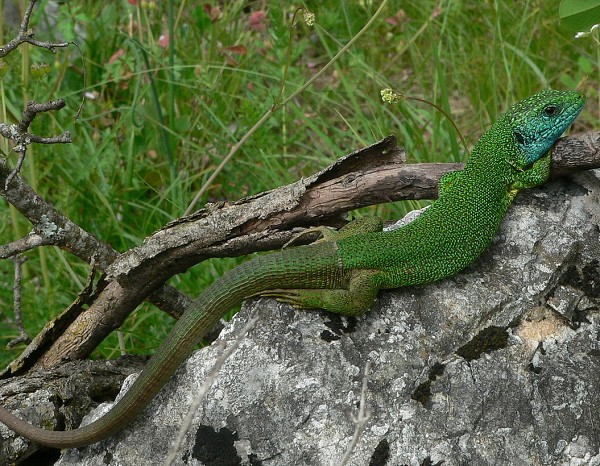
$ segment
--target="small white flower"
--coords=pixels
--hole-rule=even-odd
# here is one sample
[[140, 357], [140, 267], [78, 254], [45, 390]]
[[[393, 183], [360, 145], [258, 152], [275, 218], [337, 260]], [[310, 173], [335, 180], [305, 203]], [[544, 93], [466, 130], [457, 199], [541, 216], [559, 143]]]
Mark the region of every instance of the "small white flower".
[[305, 9], [303, 11], [303, 18], [307, 26], [313, 26], [315, 21], [315, 14], [312, 12]]
[[585, 32], [577, 32], [575, 36], [576, 39], [584, 37], [591, 35], [594, 31], [600, 27], [600, 24], [594, 24], [590, 29], [589, 31]]
[[395, 92], [390, 88], [385, 88], [380, 91], [381, 97], [383, 102], [390, 103], [396, 103], [406, 99], [404, 95], [398, 94]]

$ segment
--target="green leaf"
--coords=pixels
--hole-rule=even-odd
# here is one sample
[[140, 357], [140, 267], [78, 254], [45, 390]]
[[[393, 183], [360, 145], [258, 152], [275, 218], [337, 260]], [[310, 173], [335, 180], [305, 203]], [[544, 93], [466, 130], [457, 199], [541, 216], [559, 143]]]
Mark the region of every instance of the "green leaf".
[[191, 127], [189, 116], [185, 116], [177, 118], [176, 118], [173, 126], [174, 127], [172, 128], [178, 132], [182, 133], [189, 130]]
[[203, 7], [199, 6], [192, 10], [192, 16], [195, 22], [198, 31], [202, 33], [206, 31], [212, 24], [210, 16], [205, 12]]
[[562, 0], [559, 7], [559, 16], [561, 19], [561, 24], [566, 28], [574, 32], [588, 32], [594, 24], [600, 24], [600, 0]]
[[582, 56], [578, 58], [578, 64], [580, 69], [584, 74], [589, 75], [593, 72], [594, 67], [591, 61], [587, 58], [583, 56]]
[[564, 75], [560, 77], [561, 84], [562, 83], [565, 87], [567, 89], [574, 89], [578, 86], [576, 82], [572, 77], [567, 75]]

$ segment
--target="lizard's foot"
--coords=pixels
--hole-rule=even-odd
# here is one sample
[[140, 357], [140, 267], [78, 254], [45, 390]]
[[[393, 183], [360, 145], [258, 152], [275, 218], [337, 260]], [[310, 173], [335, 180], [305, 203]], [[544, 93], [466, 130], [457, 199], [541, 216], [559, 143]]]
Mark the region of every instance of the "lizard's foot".
[[549, 152], [534, 162], [530, 168], [522, 169], [523, 171], [519, 172], [515, 178], [516, 181], [512, 184], [511, 188], [517, 190], [536, 187], [542, 184], [548, 180], [550, 172], [551, 160], [551, 154]]
[[321, 238], [315, 241], [313, 244], [334, 239], [336, 232], [333, 228], [325, 226], [320, 226], [316, 227], [311, 227], [304, 230], [295, 235], [287, 242], [283, 245], [282, 250], [292, 245], [296, 241], [304, 236], [308, 234], [317, 232], [321, 234]]

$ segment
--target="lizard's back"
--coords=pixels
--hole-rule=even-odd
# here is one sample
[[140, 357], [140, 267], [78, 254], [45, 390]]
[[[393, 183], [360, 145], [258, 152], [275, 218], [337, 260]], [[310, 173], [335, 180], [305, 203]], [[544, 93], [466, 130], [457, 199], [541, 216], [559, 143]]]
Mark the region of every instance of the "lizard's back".
[[431, 282], [457, 273], [476, 259], [490, 244], [516, 192], [511, 189], [512, 172], [516, 169], [509, 164], [508, 153], [518, 151], [517, 145], [509, 139], [510, 128], [500, 122], [482, 137], [474, 149], [466, 168], [454, 177], [451, 185], [444, 190], [439, 199], [414, 221], [401, 228], [387, 232], [367, 233], [343, 239], [338, 242], [339, 253], [344, 265], [350, 269], [376, 269], [382, 271], [377, 281], [379, 288], [390, 288]]

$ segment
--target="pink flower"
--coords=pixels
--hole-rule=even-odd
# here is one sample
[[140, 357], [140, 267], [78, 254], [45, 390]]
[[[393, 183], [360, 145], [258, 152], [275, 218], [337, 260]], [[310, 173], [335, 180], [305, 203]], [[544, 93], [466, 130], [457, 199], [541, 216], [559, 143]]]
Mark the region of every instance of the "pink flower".
[[108, 61], [109, 64], [111, 64], [117, 61], [121, 56], [125, 54], [125, 50], [123, 49], [119, 49], [111, 55]]
[[250, 14], [248, 18], [248, 24], [250, 29], [259, 32], [265, 32], [266, 28], [266, 20], [267, 16], [266, 12], [262, 10], [258, 10]]
[[160, 47], [168, 47], [169, 43], [169, 38], [168, 34], [161, 34], [157, 42]]

